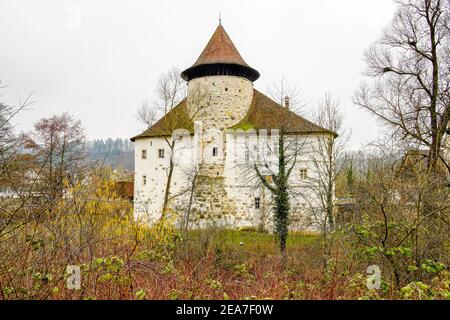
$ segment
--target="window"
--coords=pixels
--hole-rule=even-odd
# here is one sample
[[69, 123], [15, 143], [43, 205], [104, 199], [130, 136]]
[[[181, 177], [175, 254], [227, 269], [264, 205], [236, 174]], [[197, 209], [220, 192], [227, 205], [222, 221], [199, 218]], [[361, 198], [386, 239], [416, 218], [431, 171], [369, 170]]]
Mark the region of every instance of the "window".
[[228, 91], [228, 88], [225, 88], [225, 91]]
[[260, 197], [255, 197], [254, 202], [255, 200], [255, 209], [260, 209], [261, 202]]
[[150, 146], [152, 146], [152, 141], [150, 141]]
[[158, 149], [158, 154], [159, 158], [164, 158], [164, 149]]
[[213, 152], [213, 157], [218, 156], [218, 147], [213, 147], [213, 148], [212, 152], [213, 150], [212, 154]]
[[142, 178], [142, 184], [145, 185], [146, 185], [147, 181], [147, 179], [146, 175], [143, 175]]
[[275, 154], [278, 155], [279, 153], [278, 146], [278, 142], [275, 142], [274, 145], [273, 149]]
[[249, 150], [245, 150], [245, 162], [248, 163], [250, 159], [250, 155]]
[[307, 169], [300, 169], [299, 173], [300, 177], [300, 179], [305, 180], [303, 179], [307, 179], [308, 175]]
[[256, 154], [256, 159], [259, 161], [260, 160], [259, 149], [258, 145], [254, 145], [253, 147], [254, 151], [255, 156]]
[[147, 149], [146, 151], [145, 149], [141, 151], [141, 158], [143, 159], [147, 159]]

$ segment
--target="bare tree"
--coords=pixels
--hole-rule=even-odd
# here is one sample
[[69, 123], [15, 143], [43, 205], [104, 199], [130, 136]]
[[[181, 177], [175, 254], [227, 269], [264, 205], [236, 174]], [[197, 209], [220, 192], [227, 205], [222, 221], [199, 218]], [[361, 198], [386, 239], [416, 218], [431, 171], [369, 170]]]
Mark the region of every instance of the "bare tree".
[[[175, 196], [171, 194], [171, 187], [175, 164], [175, 154], [180, 151], [176, 142], [181, 138], [173, 133], [178, 129], [188, 129], [193, 126], [193, 121], [199, 111], [209, 103], [209, 95], [205, 87], [192, 88], [190, 95], [190, 100], [188, 103], [185, 96], [185, 82], [181, 79], [179, 69], [173, 68], [166, 73], [160, 76], [157, 85], [153, 107], [149, 107], [148, 103], [143, 103], [138, 111], [138, 120], [150, 127], [155, 124], [154, 121], [158, 110], [163, 112], [162, 118], [157, 122], [161, 129], [165, 133], [164, 138], [169, 148], [169, 167], [166, 169], [167, 175], [161, 219], [165, 216], [169, 203]], [[184, 105], [185, 110], [175, 110], [176, 106], [181, 107], [182, 102], [191, 104], [190, 113]], [[165, 117], [171, 112], [178, 112], [174, 117]]]
[[180, 74], [181, 72], [176, 66], [171, 69], [159, 77], [155, 91], [155, 98], [153, 102], [154, 106], [166, 114], [185, 97], [186, 93], [184, 80], [181, 79]]
[[258, 181], [270, 192], [273, 199], [273, 218], [275, 226], [275, 230], [279, 240], [280, 249], [284, 263], [286, 262], [286, 247], [291, 207], [291, 184], [289, 180], [298, 160], [301, 151], [306, 144], [307, 138], [292, 134], [292, 127], [291, 119], [292, 115], [289, 111], [291, 98], [288, 94], [291, 94], [294, 99], [294, 104], [298, 109], [298, 93], [295, 88], [291, 88], [287, 85], [286, 81], [283, 77], [277, 86], [276, 85], [269, 91], [275, 101], [279, 101], [281, 107], [283, 105], [287, 110], [281, 113], [282, 115], [279, 121], [278, 136], [271, 137], [270, 142], [266, 146], [270, 152], [275, 154], [276, 162], [274, 167], [270, 160], [260, 156], [262, 151], [257, 147], [257, 155], [253, 163], [252, 169], [256, 174]]
[[79, 120], [76, 120], [68, 114], [63, 114], [41, 119], [35, 125], [35, 130], [28, 136], [27, 147], [35, 158], [36, 163], [41, 164], [44, 169], [39, 174], [40, 188], [40, 192], [47, 195], [49, 201], [53, 202], [63, 195], [64, 185], [66, 183], [73, 184], [81, 179], [84, 173], [83, 170], [85, 158], [85, 136]]
[[180, 76], [180, 70], [176, 67], [173, 68], [164, 73], [159, 76], [154, 93], [154, 97], [150, 103], [146, 100], [143, 101], [137, 111], [136, 117], [139, 122], [145, 125], [149, 128], [158, 120], [158, 114], [164, 116], [186, 97], [186, 87], [184, 82]]
[[391, 24], [381, 37], [366, 53], [366, 59], [368, 66], [366, 74], [374, 80], [371, 85], [363, 84], [353, 99], [355, 103], [375, 115], [389, 128], [392, 137], [419, 148], [426, 147], [428, 152], [428, 169], [433, 172], [437, 172], [439, 160], [450, 170], [449, 164], [443, 159], [441, 151], [443, 140], [450, 114], [450, 2], [446, 0], [397, 0], [398, 10]]
[[305, 114], [305, 106], [303, 102], [302, 104], [301, 94], [296, 85], [291, 86], [284, 75], [279, 78], [279, 80], [272, 84], [273, 85], [267, 89], [269, 96], [277, 102], [282, 106], [286, 106], [289, 110], [299, 114]]
[[156, 122], [157, 118], [157, 110], [154, 110], [156, 109], [150, 107], [148, 101], [144, 100], [141, 104], [140, 108], [138, 109], [136, 117], [139, 122], [145, 125], [149, 128]]
[[344, 118], [339, 109], [339, 102], [333, 100], [331, 94], [327, 93], [319, 103], [315, 115], [316, 123], [322, 127], [330, 131], [330, 133], [325, 135], [318, 135], [315, 142], [312, 146], [312, 164], [316, 172], [316, 176], [310, 178], [309, 188], [320, 202], [320, 207], [313, 209], [319, 212], [314, 212], [316, 223], [318, 222], [325, 236], [329, 230], [333, 230], [335, 225], [335, 205], [335, 189], [336, 181], [343, 169], [345, 161], [345, 148], [351, 133], [343, 128], [343, 122]]
[[[403, 176], [400, 172], [405, 169], [400, 165], [397, 146], [385, 143], [380, 143], [365, 156], [366, 167], [361, 170], [355, 183], [354, 193], [355, 201], [354, 209], [356, 213], [344, 232], [355, 235], [350, 239], [370, 261], [378, 263], [383, 267], [383, 273], [387, 275], [392, 274], [395, 287], [400, 288], [409, 281], [416, 281], [436, 276], [423, 271], [430, 264], [435, 265], [441, 262], [448, 263], [448, 254], [444, 244], [448, 242], [449, 230], [449, 193], [446, 186], [431, 180], [428, 174], [421, 171], [410, 170], [410, 174]], [[427, 199], [431, 195], [433, 199], [433, 207], [429, 206]]]

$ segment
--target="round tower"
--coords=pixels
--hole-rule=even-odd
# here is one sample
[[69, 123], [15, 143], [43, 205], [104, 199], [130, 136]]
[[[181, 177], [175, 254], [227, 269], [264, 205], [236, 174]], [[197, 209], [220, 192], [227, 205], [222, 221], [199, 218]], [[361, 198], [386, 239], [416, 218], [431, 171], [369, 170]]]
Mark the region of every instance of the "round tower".
[[236, 210], [234, 203], [228, 199], [224, 182], [224, 170], [226, 154], [226, 135], [227, 129], [242, 120], [249, 110], [253, 97], [253, 82], [259, 78], [259, 72], [249, 66], [241, 56], [220, 22], [217, 28], [196, 62], [189, 68], [182, 72], [181, 77], [188, 82], [188, 89], [187, 106], [189, 114], [193, 121], [199, 121], [202, 125], [200, 133], [197, 127], [195, 134], [200, 137], [198, 146], [199, 164], [199, 172], [194, 207], [199, 213], [200, 218], [224, 218], [224, 215], [232, 215]]
[[224, 129], [240, 121], [246, 114], [253, 98], [253, 82], [259, 78], [259, 73], [245, 62], [234, 45], [230, 38], [220, 23], [213, 35], [203, 51], [193, 66], [182, 72], [181, 77], [188, 82], [188, 110], [192, 117], [197, 121], [202, 120], [204, 130], [210, 128]]

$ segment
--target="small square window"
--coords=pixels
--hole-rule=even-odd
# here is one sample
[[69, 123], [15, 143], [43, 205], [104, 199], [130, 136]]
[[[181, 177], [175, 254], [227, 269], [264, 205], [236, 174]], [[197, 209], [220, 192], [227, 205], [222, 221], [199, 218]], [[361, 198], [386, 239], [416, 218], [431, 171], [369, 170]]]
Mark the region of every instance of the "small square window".
[[142, 178], [142, 184], [145, 185], [147, 184], [147, 179], [146, 175], [143, 175]]
[[213, 152], [213, 157], [218, 156], [218, 147], [213, 147], [213, 148], [212, 152], [213, 150], [212, 154]]
[[158, 149], [158, 157], [160, 158], [164, 158], [164, 149]]
[[261, 201], [260, 197], [255, 197], [254, 201], [255, 209], [260, 209]]
[[303, 179], [307, 179], [308, 175], [308, 173], [307, 169], [300, 169], [299, 173], [300, 177], [300, 179], [305, 180]]
[[255, 156], [254, 158], [256, 158], [259, 162], [260, 158], [259, 151], [259, 147], [258, 145], [254, 145], [253, 147], [254, 151], [255, 152], [253, 152]]
[[143, 159], [147, 159], [147, 149], [146, 151], [145, 149], [141, 151], [141, 158]]

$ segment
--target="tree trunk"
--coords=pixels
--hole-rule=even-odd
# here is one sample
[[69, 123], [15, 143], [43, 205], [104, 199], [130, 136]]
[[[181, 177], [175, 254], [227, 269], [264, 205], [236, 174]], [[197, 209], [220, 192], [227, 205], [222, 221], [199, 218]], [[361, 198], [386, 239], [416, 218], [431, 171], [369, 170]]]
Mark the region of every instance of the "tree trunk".
[[194, 193], [195, 189], [195, 185], [197, 176], [197, 173], [195, 173], [192, 183], [191, 188], [189, 202], [186, 215], [185, 227], [185, 231], [187, 231], [189, 226], [190, 213], [191, 211], [193, 200]]
[[170, 152], [169, 170], [166, 185], [164, 197], [163, 208], [160, 220], [162, 220], [166, 215], [166, 213], [168, 206], [170, 191], [172, 177], [173, 175], [174, 163], [173, 159], [174, 155], [175, 140], [173, 140], [171, 145], [169, 142]]

